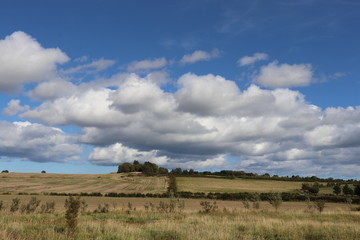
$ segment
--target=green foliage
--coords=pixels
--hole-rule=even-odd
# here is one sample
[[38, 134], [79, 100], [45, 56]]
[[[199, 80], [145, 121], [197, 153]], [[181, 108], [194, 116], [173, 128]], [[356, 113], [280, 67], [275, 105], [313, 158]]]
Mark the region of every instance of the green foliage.
[[20, 206], [20, 202], [21, 202], [19, 198], [14, 198], [13, 200], [12, 198], [12, 203], [10, 207], [10, 211], [13, 212], [14, 212], [18, 211]]
[[216, 201], [212, 202], [212, 203], [209, 201], [201, 201], [200, 204], [203, 210], [200, 212], [206, 213], [210, 213], [215, 212], [218, 208]]
[[260, 207], [260, 201], [261, 199], [259, 194], [257, 193], [252, 193], [251, 195], [250, 193], [250, 198], [249, 198], [253, 205], [254, 210], [255, 209], [259, 209]]
[[125, 162], [126, 163], [124, 163], [120, 165], [119, 165], [118, 169], [118, 173], [125, 172], [125, 173], [130, 172], [134, 172], [135, 170], [134, 166], [133, 165], [133, 164]]
[[356, 185], [355, 184], [354, 193], [355, 195], [360, 196], [360, 184]]
[[7, 170], [2, 170], [2, 173], [9, 173], [9, 171]]
[[344, 195], [352, 195], [354, 194], [354, 190], [347, 184], [346, 183], [343, 187], [342, 191]]
[[274, 207], [276, 212], [277, 212], [278, 209], [282, 203], [282, 198], [280, 193], [273, 193], [271, 194], [270, 194], [268, 198], [268, 202]]
[[70, 196], [69, 197], [65, 202], [65, 207], [66, 211], [65, 216], [68, 230], [70, 234], [74, 233], [76, 231], [78, 223], [78, 218], [79, 212], [81, 205], [81, 201], [80, 197], [76, 197]]
[[320, 189], [320, 184], [317, 182], [315, 182], [315, 183], [311, 185], [312, 184], [307, 183], [303, 183], [302, 186], [301, 190], [303, 190], [303, 191], [311, 194], [315, 194], [315, 195], [319, 193]]
[[159, 169], [157, 165], [153, 163], [149, 162], [144, 162], [143, 166], [142, 167], [143, 173], [147, 175], [154, 175], [158, 174], [158, 171]]
[[337, 185], [334, 185], [333, 189], [333, 193], [337, 195], [339, 195], [341, 192], [341, 186], [339, 184], [335, 184]]

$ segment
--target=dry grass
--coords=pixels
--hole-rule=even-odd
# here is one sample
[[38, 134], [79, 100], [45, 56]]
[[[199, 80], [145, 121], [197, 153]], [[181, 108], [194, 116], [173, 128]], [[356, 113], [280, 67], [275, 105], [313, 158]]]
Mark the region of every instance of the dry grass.
[[280, 181], [270, 180], [243, 179], [227, 179], [217, 178], [185, 177], [177, 177], [178, 191], [203, 192], [267, 192], [281, 192], [294, 191], [297, 189], [301, 189], [301, 182]]
[[0, 193], [3, 192], [17, 193], [21, 192], [30, 193], [53, 192], [77, 193], [82, 192], [99, 192], [103, 193], [112, 192], [118, 192], [131, 193], [135, 192], [148, 193], [160, 193], [166, 191], [167, 184], [166, 181], [166, 177], [154, 177], [134, 176], [127, 174], [52, 174], [48, 173], [44, 174], [38, 173], [10, 173], [8, 174], [0, 174]]
[[[347, 211], [341, 204], [331, 204], [328, 211], [322, 214], [304, 212], [305, 207], [304, 203], [285, 203], [277, 214], [264, 203], [260, 210], [244, 210], [238, 202], [218, 202], [219, 206], [223, 204], [229, 208], [225, 212], [220, 207], [218, 212], [210, 214], [203, 214], [196, 212], [199, 208], [199, 200], [192, 200], [186, 201], [187, 212], [165, 214], [157, 212], [145, 212], [140, 206], [144, 200], [157, 201], [161, 199], [117, 199], [121, 201], [132, 201], [134, 205], [139, 206], [136, 211], [132, 211], [127, 213], [120, 208], [114, 209], [110, 212], [101, 214], [88, 213], [80, 216], [78, 233], [71, 237], [66, 234], [66, 226], [64, 218], [64, 213], [60, 212], [53, 214], [35, 214], [23, 215], [16, 213], [3, 212], [0, 216], [0, 239], [25, 240], [55, 240], [76, 239], [81, 240], [85, 239], [114, 240], [118, 239], [135, 240], [147, 239], [162, 240], [188, 240], [197, 239], [216, 240], [221, 239], [230, 240], [234, 239], [247, 240], [257, 239], [262, 240], [351, 240], [360, 239], [360, 213]], [[229, 209], [232, 204], [236, 205], [236, 209]], [[105, 201], [114, 199], [100, 198]], [[165, 198], [160, 200], [167, 201]]]

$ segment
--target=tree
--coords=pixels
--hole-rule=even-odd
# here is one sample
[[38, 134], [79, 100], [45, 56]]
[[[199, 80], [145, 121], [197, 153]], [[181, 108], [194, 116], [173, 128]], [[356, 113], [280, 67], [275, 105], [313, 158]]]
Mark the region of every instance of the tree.
[[282, 197], [280, 193], [272, 193], [268, 198], [268, 202], [274, 207], [276, 212], [277, 212], [278, 209], [282, 203]]
[[81, 204], [80, 197], [76, 197], [70, 196], [68, 197], [70, 198], [66, 199], [65, 204], [66, 211], [65, 216], [68, 229], [71, 234], [75, 232], [77, 227], [78, 221], [79, 220], [77, 220]]
[[44, 170], [42, 170], [41, 173], [46, 173], [46, 171]]
[[174, 168], [176, 169], [172, 169], [171, 173], [175, 175], [181, 175], [182, 173], [182, 169], [180, 168]]
[[353, 195], [354, 191], [348, 184], [345, 184], [345, 185], [342, 190], [344, 195]]
[[158, 174], [158, 170], [159, 170], [157, 165], [153, 163], [149, 162], [144, 162], [142, 169], [143, 169], [143, 173], [147, 175], [154, 175]]
[[9, 171], [7, 170], [2, 170], [2, 173], [9, 173]]
[[130, 163], [126, 163], [128, 162], [124, 163], [120, 165], [119, 165], [118, 169], [118, 173], [125, 172], [134, 172], [134, 166]]
[[360, 196], [360, 184], [356, 185], [355, 184], [354, 193], [355, 195]]
[[325, 207], [325, 201], [321, 200], [317, 201], [314, 203], [315, 208], [320, 212], [318, 213], [322, 213]]
[[341, 192], [341, 186], [338, 184], [336, 184], [333, 188], [333, 193], [337, 195], [339, 195]]

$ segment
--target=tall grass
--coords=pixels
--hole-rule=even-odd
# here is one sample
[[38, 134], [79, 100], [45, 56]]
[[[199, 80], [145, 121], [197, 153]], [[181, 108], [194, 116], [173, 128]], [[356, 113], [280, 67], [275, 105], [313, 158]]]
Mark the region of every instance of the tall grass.
[[[359, 226], [360, 212], [323, 212], [322, 214], [305, 212], [286, 212], [282, 211], [276, 212], [268, 210], [248, 210], [244, 209], [223, 211], [219, 210], [210, 213], [190, 212], [173, 212], [161, 213], [157, 211], [147, 211], [143, 208], [128, 212], [124, 209], [117, 209], [104, 213], [90, 211], [79, 215], [77, 232], [70, 238], [82, 240], [89, 239], [109, 240], [122, 239], [127, 240], [152, 239], [156, 240], [187, 239], [235, 239], [248, 240], [252, 239], [265, 240], [313, 240], [353, 240], [360, 239], [360, 230]], [[62, 240], [69, 239], [66, 229], [66, 222], [63, 211], [49, 214], [42, 213], [22, 214], [18, 212], [2, 211], [0, 217], [0, 239], [29, 240]]]

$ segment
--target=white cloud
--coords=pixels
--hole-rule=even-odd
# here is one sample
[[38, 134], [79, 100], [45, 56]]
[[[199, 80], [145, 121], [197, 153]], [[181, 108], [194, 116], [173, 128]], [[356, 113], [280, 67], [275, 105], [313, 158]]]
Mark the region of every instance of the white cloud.
[[75, 160], [79, 159], [79, 155], [82, 151], [81, 147], [77, 144], [75, 138], [66, 134], [57, 128], [48, 127], [38, 124], [33, 124], [29, 122], [18, 122], [10, 123], [2, 121], [0, 123], [0, 155], [11, 158], [18, 158], [38, 162], [64, 162], [70, 160]]
[[127, 66], [127, 71], [130, 72], [144, 71], [145, 70], [157, 69], [165, 67], [167, 65], [167, 61], [163, 56], [162, 58], [158, 58], [150, 60], [149, 59], [140, 61], [135, 61], [131, 63]]
[[107, 147], [96, 147], [89, 156], [89, 161], [94, 164], [101, 165], [109, 165], [120, 164], [126, 162], [131, 162], [135, 160], [139, 160], [141, 162], [149, 161], [160, 165], [164, 165], [168, 162], [168, 158], [164, 156], [158, 156], [158, 150], [145, 151], [141, 151], [131, 148], [125, 146], [120, 143], [116, 143], [112, 145]]
[[256, 53], [252, 56], [245, 56], [239, 59], [237, 62], [239, 66], [244, 66], [253, 64], [258, 61], [265, 60], [266, 60], [268, 59], [268, 55], [265, 53]]
[[[46, 101], [39, 106], [20, 115], [24, 118], [28, 118], [54, 125], [76, 125], [82, 128], [80, 142], [97, 145], [89, 159], [94, 163], [101, 165], [114, 165], [137, 156], [156, 159], [160, 157], [166, 161], [155, 160], [169, 167], [195, 168], [228, 167], [245, 169], [250, 171], [291, 174], [305, 174], [306, 168], [312, 166], [315, 174], [336, 174], [338, 169], [331, 170], [329, 166], [348, 166], [356, 164], [357, 156], [360, 151], [360, 124], [360, 107], [322, 109], [307, 102], [300, 92], [282, 88], [271, 90], [252, 85], [242, 91], [235, 83], [220, 76], [185, 74], [178, 79], [178, 89], [174, 92], [165, 92], [157, 82], [147, 76], [142, 78], [135, 74], [129, 74], [119, 77], [117, 88], [112, 90], [96, 84], [91, 87], [78, 86], [74, 94]], [[231, 156], [236, 163], [227, 162], [227, 156]]]
[[95, 73], [100, 72], [114, 65], [116, 61], [112, 60], [104, 59], [100, 59], [98, 60], [93, 61], [90, 63], [81, 65], [65, 70], [64, 73], [69, 74], [84, 72], [88, 74], [92, 74]]
[[20, 104], [20, 100], [14, 99], [10, 101], [9, 101], [6, 108], [3, 110], [3, 114], [7, 116], [11, 116], [15, 115], [20, 112], [23, 112], [29, 110], [30, 107], [27, 105], [21, 106]]
[[291, 65], [287, 64], [283, 64], [279, 65], [276, 61], [265, 66], [261, 67], [260, 72], [255, 78], [255, 82], [261, 85], [266, 87], [277, 88], [282, 88], [302, 86], [306, 86], [310, 84], [313, 80], [313, 75], [312, 66], [309, 64], [295, 64]]
[[56, 64], [63, 63], [70, 59], [58, 48], [44, 48], [34, 39], [25, 33], [18, 31], [20, 32], [15, 32], [4, 39], [0, 41], [0, 91], [5, 92], [13, 92], [19, 90], [24, 83], [41, 81], [54, 76], [56, 69]]
[[55, 80], [46, 81], [41, 83], [35, 87], [35, 88], [28, 92], [28, 94], [31, 98], [44, 101], [45, 100], [50, 100], [63, 97], [67, 97], [70, 96], [76, 92], [76, 90], [77, 86], [76, 86], [70, 82], [63, 79], [53, 79]]
[[183, 56], [180, 61], [181, 64], [191, 64], [200, 61], [209, 61], [216, 58], [220, 56], [220, 51], [217, 49], [215, 49], [210, 52], [199, 50], [194, 51], [192, 54], [188, 54]]

